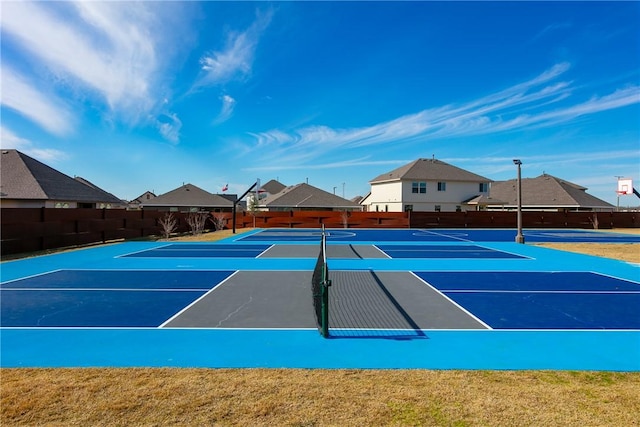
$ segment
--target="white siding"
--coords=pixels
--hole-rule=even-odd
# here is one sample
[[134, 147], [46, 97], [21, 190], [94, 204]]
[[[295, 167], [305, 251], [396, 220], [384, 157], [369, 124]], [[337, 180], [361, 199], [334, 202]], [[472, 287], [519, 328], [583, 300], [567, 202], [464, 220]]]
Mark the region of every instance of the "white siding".
[[488, 194], [488, 192], [480, 193], [479, 182], [466, 182], [446, 181], [446, 191], [438, 191], [438, 181], [426, 181], [426, 193], [412, 193], [412, 181], [394, 181], [386, 183], [379, 183], [371, 185], [371, 194], [367, 199], [368, 211], [380, 211], [399, 212], [404, 211], [407, 205], [412, 205], [413, 211], [436, 211], [436, 206], [440, 206], [440, 212], [451, 212], [456, 211], [458, 207], [463, 210], [476, 209], [463, 205], [463, 202], [481, 194]]
[[402, 194], [402, 183], [399, 181], [387, 182], [389, 183], [376, 184], [371, 186], [371, 194], [368, 199], [369, 203], [369, 211], [379, 211], [383, 212], [387, 211], [392, 212], [399, 212], [403, 211]]

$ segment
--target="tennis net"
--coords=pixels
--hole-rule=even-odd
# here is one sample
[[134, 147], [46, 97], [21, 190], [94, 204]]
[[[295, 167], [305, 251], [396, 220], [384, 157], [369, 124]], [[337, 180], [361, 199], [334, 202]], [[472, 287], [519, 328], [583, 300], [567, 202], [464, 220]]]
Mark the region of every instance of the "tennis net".
[[329, 292], [328, 287], [331, 285], [326, 254], [326, 232], [323, 224], [322, 229], [320, 251], [312, 276], [312, 284], [313, 302], [315, 313], [317, 326], [321, 334], [325, 338], [329, 336]]

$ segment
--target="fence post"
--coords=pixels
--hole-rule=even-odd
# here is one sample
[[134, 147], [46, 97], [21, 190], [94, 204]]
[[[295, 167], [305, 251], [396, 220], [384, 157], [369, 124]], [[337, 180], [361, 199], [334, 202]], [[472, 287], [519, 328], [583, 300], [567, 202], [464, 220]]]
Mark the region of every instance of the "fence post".
[[40, 250], [44, 250], [46, 249], [45, 240], [46, 227], [44, 225], [46, 221], [46, 207], [43, 207], [39, 210], [41, 210], [40, 215], [40, 221], [42, 225], [41, 230], [42, 230], [42, 234], [40, 237], [39, 242]]

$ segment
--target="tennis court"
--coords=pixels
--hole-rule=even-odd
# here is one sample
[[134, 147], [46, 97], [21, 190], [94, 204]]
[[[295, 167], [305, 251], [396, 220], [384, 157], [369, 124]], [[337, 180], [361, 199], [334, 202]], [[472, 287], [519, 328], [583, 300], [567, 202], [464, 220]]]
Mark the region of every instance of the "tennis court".
[[[328, 339], [319, 334], [311, 285], [320, 252], [322, 231], [315, 229], [258, 229], [213, 243], [128, 242], [2, 263], [1, 304], [1, 366], [132, 366], [483, 369], [558, 369], [640, 371], [640, 267], [629, 263], [514, 243], [515, 230], [330, 229], [325, 232], [325, 252], [331, 284], [328, 288]], [[640, 242], [640, 236], [581, 230], [545, 230], [525, 230], [526, 242]]]

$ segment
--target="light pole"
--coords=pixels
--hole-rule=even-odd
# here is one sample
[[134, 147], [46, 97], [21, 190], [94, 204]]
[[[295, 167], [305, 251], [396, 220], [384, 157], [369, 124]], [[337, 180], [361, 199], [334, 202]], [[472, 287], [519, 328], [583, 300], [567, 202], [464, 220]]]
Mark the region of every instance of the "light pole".
[[522, 162], [518, 159], [514, 159], [513, 162], [517, 167], [517, 234], [515, 240], [516, 243], [524, 243], [525, 239], [522, 233], [522, 207], [521, 174], [521, 168]]

